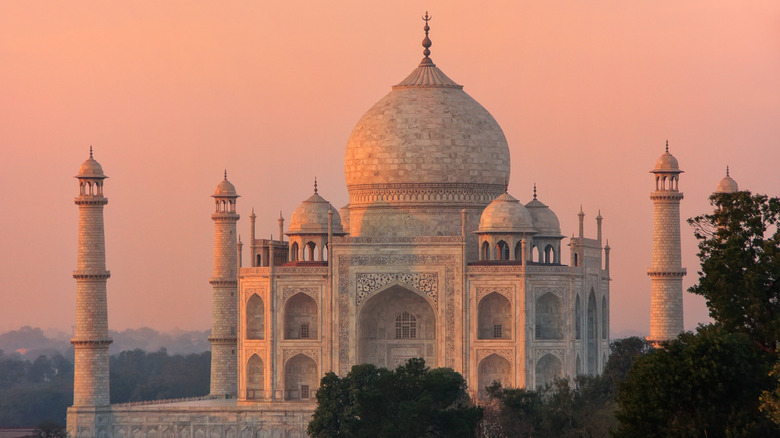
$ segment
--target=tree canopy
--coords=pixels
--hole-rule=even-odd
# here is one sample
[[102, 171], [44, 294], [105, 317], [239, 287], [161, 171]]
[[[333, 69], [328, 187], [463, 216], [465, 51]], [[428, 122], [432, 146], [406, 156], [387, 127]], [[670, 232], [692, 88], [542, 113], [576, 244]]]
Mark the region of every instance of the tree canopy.
[[774, 354], [780, 334], [780, 247], [780, 233], [777, 228], [780, 217], [780, 198], [770, 198], [765, 195], [753, 195], [749, 192], [716, 193], [709, 199], [715, 208], [712, 213], [689, 219], [699, 243], [699, 257], [702, 261], [699, 283], [688, 290], [705, 298], [712, 318], [729, 331], [745, 333], [767, 353]]
[[661, 347], [637, 359], [629, 371], [626, 380], [619, 386], [617, 419], [620, 423], [614, 437], [759, 437], [776, 436], [780, 432], [759, 410], [759, 397], [763, 389], [770, 386], [769, 365], [761, 351], [744, 333], [733, 333], [718, 325], [701, 326], [696, 333], [687, 332], [680, 335], [677, 339], [665, 342]]
[[330, 371], [323, 377], [317, 395], [317, 407], [308, 428], [308, 433], [315, 437], [473, 437], [482, 415], [482, 409], [474, 405], [467, 395], [465, 379], [458, 373], [448, 368], [427, 369], [423, 359], [411, 359], [405, 364], [392, 371], [369, 364], [355, 365], [345, 377], [341, 378]]

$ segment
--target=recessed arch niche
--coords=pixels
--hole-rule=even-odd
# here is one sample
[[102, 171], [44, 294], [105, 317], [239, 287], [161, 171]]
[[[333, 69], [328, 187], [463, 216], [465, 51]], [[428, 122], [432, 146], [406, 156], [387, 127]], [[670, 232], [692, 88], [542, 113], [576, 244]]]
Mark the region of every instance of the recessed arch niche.
[[416, 293], [399, 285], [394, 285], [371, 296], [359, 310], [358, 327], [358, 354], [360, 363], [368, 363], [393, 369], [405, 363], [409, 358], [423, 357], [429, 367], [436, 367], [436, 317], [432, 306], [427, 299]]

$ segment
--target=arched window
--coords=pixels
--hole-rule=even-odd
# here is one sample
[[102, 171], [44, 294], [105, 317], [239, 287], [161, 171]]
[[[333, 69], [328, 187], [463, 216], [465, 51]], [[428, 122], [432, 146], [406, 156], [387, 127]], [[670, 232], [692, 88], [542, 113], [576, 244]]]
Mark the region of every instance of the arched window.
[[540, 358], [535, 367], [536, 381], [536, 387], [540, 387], [553, 382], [554, 379], [562, 376], [562, 362], [558, 357], [549, 353]]
[[594, 376], [597, 372], [597, 319], [597, 313], [595, 295], [592, 288], [588, 298], [587, 311], [586, 331], [587, 341], [586, 345], [587, 351], [586, 356], [587, 364], [587, 373]]
[[578, 293], [575, 298], [575, 339], [581, 339], [582, 335], [581, 330], [582, 332], [582, 316], [581, 301]]
[[507, 243], [502, 240], [497, 243], [496, 252], [496, 260], [509, 260], [509, 247]]
[[512, 368], [510, 362], [506, 359], [496, 354], [491, 354], [480, 362], [478, 368], [478, 373], [479, 391], [478, 396], [481, 400], [486, 398], [486, 387], [497, 381], [501, 383], [505, 387], [511, 387], [513, 383], [512, 380]]
[[257, 254], [256, 257], [256, 266], [260, 267], [261, 265], [262, 267], [262, 259], [261, 254]]
[[253, 294], [247, 302], [246, 307], [246, 339], [264, 339], [264, 304], [262, 298], [256, 294]]
[[325, 261], [329, 260], [328, 259], [328, 251], [329, 249], [327, 243], [325, 243], [323, 247], [323, 256], [322, 260]]
[[298, 293], [286, 301], [285, 306], [285, 339], [317, 339], [317, 325], [318, 315], [317, 304], [313, 298], [306, 294], [302, 293]]
[[601, 339], [607, 339], [608, 326], [607, 323], [607, 304], [606, 297], [602, 297], [601, 316]]
[[508, 299], [502, 295], [496, 292], [492, 292], [481, 299], [478, 305], [478, 339], [511, 339], [511, 326], [512, 316], [511, 305]]
[[554, 251], [553, 246], [548, 244], [544, 249], [544, 263], [550, 264], [549, 263], [554, 263]]
[[299, 354], [288, 360], [284, 368], [285, 372], [284, 380], [285, 382], [285, 399], [289, 400], [306, 399], [312, 399], [318, 387], [319, 379], [318, 380], [317, 366], [313, 359], [303, 354]]
[[314, 242], [309, 241], [306, 245], [304, 251], [304, 260], [307, 261], [314, 261], [315, 259], [315, 252], [316, 246]]
[[298, 261], [299, 259], [299, 247], [297, 242], [293, 242], [290, 248], [290, 260], [293, 261]]
[[484, 243], [483, 241], [481, 255], [482, 260], [488, 260], [490, 259], [489, 254], [490, 256], [490, 246], [489, 244], [486, 240]]
[[264, 388], [264, 368], [262, 359], [258, 355], [254, 354], [247, 363], [246, 372], [246, 399], [259, 399], [264, 398], [263, 390]]
[[560, 300], [555, 294], [548, 292], [536, 300], [535, 316], [536, 320], [536, 339], [563, 339], [563, 320]]
[[408, 312], [404, 312], [396, 317], [395, 330], [395, 339], [410, 339], [417, 338], [417, 326], [416, 317]]
[[523, 261], [524, 258], [522, 252], [522, 241], [518, 241], [515, 246], [514, 252], [515, 254], [515, 260], [522, 261]]

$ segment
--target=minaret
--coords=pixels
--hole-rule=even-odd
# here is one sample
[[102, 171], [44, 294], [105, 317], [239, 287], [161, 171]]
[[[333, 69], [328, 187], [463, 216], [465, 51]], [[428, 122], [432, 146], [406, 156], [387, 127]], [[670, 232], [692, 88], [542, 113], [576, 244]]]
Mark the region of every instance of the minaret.
[[651, 279], [651, 327], [648, 341], [655, 343], [675, 338], [684, 330], [683, 320], [682, 278], [686, 275], [686, 271], [681, 265], [680, 222], [680, 202], [683, 198], [678, 186], [680, 170], [676, 158], [669, 153], [667, 140], [666, 151], [657, 159], [654, 170], [649, 171], [655, 175], [655, 191], [651, 193], [650, 197], [654, 204], [654, 222], [652, 260], [652, 267], [647, 271]]
[[71, 341], [75, 350], [74, 377], [74, 408], [109, 406], [109, 345], [112, 341], [108, 336], [106, 282], [111, 274], [106, 270], [103, 210], [108, 201], [103, 195], [103, 182], [105, 178], [101, 165], [92, 157], [92, 150], [90, 146], [90, 156], [81, 166], [77, 177], [79, 184], [79, 194], [74, 200], [79, 209], [79, 227], [77, 267], [73, 274], [77, 284], [77, 293], [75, 333]]
[[210, 395], [222, 397], [226, 395], [235, 396], [237, 392], [237, 295], [237, 239], [236, 226], [239, 216], [236, 212], [236, 201], [238, 197], [235, 188], [228, 180], [225, 171], [225, 178], [218, 184], [214, 196], [216, 207], [211, 219], [215, 222], [214, 253], [214, 271], [210, 283], [213, 288], [212, 311], [212, 331], [209, 340], [211, 344], [211, 360]]

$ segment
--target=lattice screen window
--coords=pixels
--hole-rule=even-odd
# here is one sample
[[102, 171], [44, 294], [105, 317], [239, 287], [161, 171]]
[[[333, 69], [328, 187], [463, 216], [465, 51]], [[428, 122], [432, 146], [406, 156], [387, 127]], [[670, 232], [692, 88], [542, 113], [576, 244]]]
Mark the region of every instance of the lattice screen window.
[[300, 327], [300, 338], [305, 339], [310, 337], [309, 324], [310, 323], [302, 323]]
[[496, 338], [502, 338], [502, 324], [494, 324], [493, 331], [493, 337]]
[[309, 399], [310, 397], [310, 392], [309, 385], [301, 385], [300, 388], [300, 395], [301, 399]]
[[417, 333], [416, 320], [415, 316], [407, 312], [403, 312], [403, 313], [396, 317], [396, 339], [400, 339], [415, 338]]

